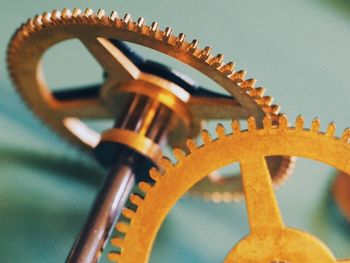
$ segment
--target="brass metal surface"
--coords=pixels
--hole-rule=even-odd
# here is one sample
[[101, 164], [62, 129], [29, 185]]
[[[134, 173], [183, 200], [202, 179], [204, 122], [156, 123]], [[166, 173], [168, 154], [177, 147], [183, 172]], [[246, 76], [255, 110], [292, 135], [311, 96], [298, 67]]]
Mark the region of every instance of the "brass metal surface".
[[123, 215], [131, 221], [118, 223], [115, 229], [125, 235], [112, 239], [112, 244], [119, 248], [119, 252], [113, 252], [108, 256], [112, 261], [122, 263], [148, 262], [154, 240], [163, 221], [173, 206], [192, 186], [214, 170], [235, 162], [239, 162], [241, 167], [246, 204], [250, 229], [250, 233], [235, 245], [228, 253], [224, 261], [228, 263], [254, 263], [291, 262], [323, 263], [340, 262], [350, 262], [349, 259], [337, 260], [329, 249], [320, 240], [308, 233], [285, 226], [273, 191], [271, 180], [265, 159], [266, 156], [298, 156], [322, 162], [350, 174], [350, 167], [349, 163], [350, 155], [350, 129], [346, 129], [341, 138], [335, 137], [335, 127], [334, 123], [329, 124], [326, 132], [320, 132], [320, 121], [316, 118], [312, 123], [310, 129], [304, 128], [304, 121], [302, 116], [298, 116], [295, 122], [295, 126], [289, 126], [286, 115], [280, 115], [277, 125], [273, 125], [270, 118], [265, 117], [263, 121], [263, 128], [258, 128], [255, 120], [252, 116], [248, 120], [248, 130], [242, 132], [239, 121], [232, 121], [232, 133], [227, 134], [224, 127], [219, 124], [216, 129], [217, 138], [213, 139], [205, 129], [201, 134], [204, 144], [199, 147], [194, 140], [187, 140], [189, 154], [185, 154], [182, 150], [175, 149], [174, 154], [177, 159], [176, 165], [166, 158], [162, 159], [162, 164], [165, 172], [161, 173], [156, 169], [150, 169], [150, 175], [156, 181], [153, 185], [141, 182], [139, 186], [145, 195], [131, 195], [130, 200], [138, 209], [125, 209]]
[[[55, 10], [50, 13], [46, 12], [23, 24], [13, 37], [9, 46], [7, 59], [9, 70], [19, 92], [32, 110], [55, 131], [63, 137], [89, 151], [98, 144], [101, 138], [101, 134], [90, 128], [83, 121], [87, 119], [114, 119], [119, 109], [115, 103], [115, 96], [108, 96], [119, 88], [121, 93], [126, 91], [140, 93], [158, 97], [164, 103], [179, 114], [180, 120], [179, 124], [170, 135], [170, 141], [173, 146], [179, 145], [184, 138], [196, 136], [200, 129], [202, 120], [215, 119], [236, 119], [254, 116], [257, 121], [257, 125], [261, 128], [263, 116], [275, 117], [279, 110], [279, 106], [272, 104], [272, 98], [264, 95], [265, 89], [260, 87], [255, 88], [255, 79], [245, 79], [245, 70], [235, 70], [233, 62], [224, 63], [222, 54], [212, 55], [210, 47], [200, 48], [197, 40], [186, 41], [183, 32], [177, 36], [172, 34], [172, 29], [168, 27], [164, 30], [159, 29], [158, 23], [154, 22], [150, 25], [145, 25], [143, 17], [134, 22], [128, 13], [121, 19], [114, 10], [109, 17], [101, 10], [94, 14], [90, 8], [83, 12], [79, 9], [69, 10], [64, 8], [62, 12]], [[42, 56], [45, 51], [55, 44], [68, 39], [79, 39], [106, 71], [108, 76], [97, 97], [88, 99], [74, 99], [62, 101], [55, 98], [49, 88], [45, 80], [41, 63]], [[234, 97], [231, 98], [207, 98], [190, 96], [181, 88], [158, 77], [141, 72], [109, 39], [116, 39], [141, 45], [158, 51], [176, 59], [199, 71], [214, 81]], [[275, 174], [271, 174], [275, 184], [281, 183], [290, 169], [290, 159], [286, 157], [281, 157], [280, 168]], [[208, 196], [213, 199], [219, 195], [231, 196], [230, 200], [235, 200], [236, 192], [218, 192], [216, 182], [207, 178], [209, 186], [216, 190], [214, 196], [201, 188], [195, 189], [196, 194]], [[156, 88], [156, 95], [140, 88], [135, 89], [136, 85], [129, 85], [135, 82], [141, 87], [145, 83]]]
[[154, 142], [150, 139], [143, 135], [136, 132], [131, 131], [122, 129], [117, 129], [113, 128], [102, 133], [101, 140], [111, 142], [122, 143], [130, 148], [143, 155], [148, 157], [156, 163], [158, 163], [161, 155], [161, 150], [158, 144]]

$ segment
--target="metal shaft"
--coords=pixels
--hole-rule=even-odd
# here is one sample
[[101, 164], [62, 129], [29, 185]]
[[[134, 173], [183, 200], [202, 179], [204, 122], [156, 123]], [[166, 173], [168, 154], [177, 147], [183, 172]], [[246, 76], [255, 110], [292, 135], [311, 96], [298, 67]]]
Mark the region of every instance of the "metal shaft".
[[110, 235], [116, 220], [120, 215], [122, 210], [133, 187], [135, 182], [135, 177], [129, 165], [121, 163], [112, 168], [107, 176], [101, 189], [93, 206], [87, 222], [76, 241], [73, 247], [72, 251], [67, 260], [67, 262], [75, 262], [80, 263], [93, 262], [97, 262]]
[[[115, 163], [106, 178], [93, 206], [87, 221], [80, 234], [74, 244], [66, 262], [69, 263], [93, 263], [97, 262], [112, 231], [115, 223], [120, 216], [127, 199], [131, 192], [136, 180], [135, 170], [143, 165], [140, 157], [128, 149], [123, 148], [116, 158]], [[121, 128], [134, 131], [146, 136], [162, 146], [167, 142], [167, 134], [177, 120], [171, 110], [157, 101], [142, 95], [132, 95], [128, 103], [125, 107], [125, 111], [121, 112], [121, 116], [116, 123], [115, 127]]]

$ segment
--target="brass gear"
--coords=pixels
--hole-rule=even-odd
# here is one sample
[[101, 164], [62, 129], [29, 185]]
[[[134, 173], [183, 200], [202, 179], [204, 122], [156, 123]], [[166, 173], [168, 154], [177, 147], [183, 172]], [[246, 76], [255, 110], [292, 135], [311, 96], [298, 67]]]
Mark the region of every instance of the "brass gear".
[[[164, 30], [159, 29], [158, 23], [154, 22], [149, 26], [145, 24], [143, 17], [134, 22], [128, 13], [122, 18], [118, 17], [117, 12], [113, 11], [110, 16], [106, 16], [104, 10], [100, 10], [95, 14], [90, 8], [83, 12], [79, 9], [75, 9], [71, 12], [64, 8], [62, 12], [55, 10], [50, 13], [46, 12], [31, 19], [21, 26], [14, 35], [9, 45], [7, 59], [10, 73], [18, 91], [31, 109], [46, 123], [61, 136], [89, 151], [97, 145], [102, 136], [86, 126], [80, 119], [87, 118], [115, 118], [115, 107], [109, 97], [112, 87], [116, 82], [112, 77], [107, 79], [99, 95], [89, 99], [75, 99], [67, 101], [62, 101], [55, 98], [45, 82], [40, 62], [42, 54], [53, 45], [66, 39], [79, 38], [109, 74], [113, 75], [117, 69], [119, 80], [123, 80], [130, 75], [134, 77], [139, 74], [127, 58], [116, 48], [111, 46], [108, 39], [116, 39], [142, 45], [166, 54], [196, 69], [216, 82], [234, 97], [230, 100], [218, 99], [204, 99], [200, 97], [186, 97], [181, 101], [172, 104], [174, 111], [179, 111], [185, 102], [188, 108], [179, 113], [185, 123], [191, 126], [189, 132], [184, 132], [184, 127], [178, 127], [180, 137], [177, 142], [184, 138], [196, 136], [200, 129], [200, 120], [207, 119], [233, 119], [246, 118], [251, 115], [255, 117], [259, 127], [265, 114], [274, 119], [279, 110], [278, 106], [272, 104], [272, 98], [264, 95], [265, 89], [254, 87], [256, 81], [252, 79], [244, 80], [245, 70], [234, 71], [234, 62], [224, 63], [222, 54], [211, 55], [211, 47], [199, 48], [197, 39], [187, 43], [183, 32], [177, 36], [172, 35], [172, 29], [168, 27]], [[216, 183], [209, 179], [205, 179], [207, 184], [214, 191], [195, 186], [193, 190], [193, 194], [214, 200], [235, 200], [238, 195], [236, 191], [227, 192], [219, 187], [219, 192]], [[290, 159], [286, 157], [279, 157], [273, 160], [276, 172], [271, 173], [277, 186], [284, 181], [289, 172], [291, 165]], [[110, 63], [111, 48], [120, 58], [116, 63]], [[141, 149], [141, 152], [148, 152], [157, 153], [158, 149], [154, 144], [151, 148]], [[152, 81], [152, 76], [147, 76], [146, 81]], [[161, 82], [165, 80], [156, 79]]]
[[257, 128], [253, 117], [248, 118], [248, 130], [241, 131], [239, 121], [232, 121], [233, 134], [226, 134], [224, 127], [219, 124], [216, 129], [217, 139], [213, 140], [206, 130], [201, 133], [204, 144], [198, 147], [192, 139], [187, 142], [190, 153], [187, 155], [182, 151], [175, 148], [174, 152], [178, 162], [174, 164], [167, 159], [163, 158], [164, 174], [155, 169], [150, 170], [150, 175], [156, 181], [153, 185], [141, 182], [139, 186], [145, 196], [133, 195], [129, 199], [138, 208], [134, 209], [125, 209], [123, 215], [131, 221], [118, 223], [115, 229], [125, 235], [111, 239], [112, 244], [119, 248], [119, 252], [112, 252], [108, 255], [110, 260], [121, 263], [148, 262], [154, 240], [163, 221], [173, 206], [192, 186], [214, 170], [235, 162], [240, 162], [242, 174], [250, 228], [250, 234], [242, 239], [227, 255], [225, 259], [226, 263], [299, 262], [325, 263], [336, 262], [350, 262], [350, 260], [336, 260], [330, 250], [318, 239], [307, 233], [284, 226], [274, 194], [266, 163], [265, 157], [277, 155], [298, 156], [324, 162], [350, 175], [350, 146], [349, 142], [350, 134], [350, 129], [346, 129], [341, 138], [334, 137], [335, 131], [334, 123], [329, 124], [327, 131], [323, 133], [319, 131], [320, 123], [317, 118], [313, 121], [310, 129], [305, 129], [303, 117], [298, 116], [294, 127], [289, 127], [287, 117], [281, 114], [277, 125], [272, 125], [270, 118], [264, 118], [263, 122], [264, 128]]

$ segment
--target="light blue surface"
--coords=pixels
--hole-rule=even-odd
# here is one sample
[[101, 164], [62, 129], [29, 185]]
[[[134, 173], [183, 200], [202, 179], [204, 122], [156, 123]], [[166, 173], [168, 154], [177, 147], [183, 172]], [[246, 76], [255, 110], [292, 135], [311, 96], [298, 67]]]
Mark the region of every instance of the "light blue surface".
[[[70, 247], [89, 209], [103, 173], [87, 158], [52, 134], [34, 118], [14, 92], [6, 71], [5, 56], [6, 46], [13, 32], [22, 22], [38, 13], [56, 8], [90, 7], [96, 10], [101, 7], [109, 11], [116, 9], [121, 15], [129, 11], [134, 17], [143, 16], [149, 24], [153, 20], [159, 21], [162, 27], [172, 25], [176, 33], [184, 31], [188, 36], [200, 39], [200, 46], [211, 45], [215, 51], [225, 53], [226, 62], [233, 59], [239, 68], [247, 70], [250, 77], [258, 78], [258, 84], [267, 88], [267, 92], [276, 98], [275, 102], [283, 106], [283, 111], [293, 119], [300, 113], [304, 114], [307, 124], [315, 117], [320, 117], [323, 129], [329, 121], [336, 121], [339, 133], [350, 124], [348, 111], [350, 95], [349, 65], [350, 57], [350, 3], [345, 1], [282, 1], [278, 0], [258, 1], [205, 1], [135, 1], [8, 1], [0, 0], [1, 29], [0, 40], [0, 214], [0, 262], [63, 262]], [[178, 203], [162, 227], [150, 262], [220, 262], [231, 247], [248, 232], [245, 209], [244, 204], [215, 205], [185, 198]], [[334, 172], [330, 167], [305, 160], [299, 160], [294, 174], [277, 194], [284, 218], [288, 225], [309, 231], [323, 240], [338, 257], [350, 256], [350, 230], [336, 215], [334, 207], [328, 198], [330, 181]], [[100, 68], [73, 44], [52, 49], [45, 60], [49, 82], [56, 86], [73, 85], [90, 83], [100, 79]], [[196, 80], [210, 86], [211, 82], [194, 73]], [[62, 50], [67, 48], [66, 55], [62, 57]], [[154, 53], [145, 51], [150, 57]], [[156, 58], [168, 62], [164, 57]]]

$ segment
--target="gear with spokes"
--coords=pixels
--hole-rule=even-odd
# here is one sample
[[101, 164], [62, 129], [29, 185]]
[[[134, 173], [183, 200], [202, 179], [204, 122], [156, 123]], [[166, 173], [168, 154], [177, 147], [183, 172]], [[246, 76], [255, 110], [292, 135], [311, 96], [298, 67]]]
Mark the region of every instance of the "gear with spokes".
[[[158, 146], [151, 143], [146, 136], [142, 137], [113, 130], [119, 136], [112, 136], [108, 131], [102, 135], [85, 125], [83, 119], [114, 119], [119, 114], [124, 94], [139, 94], [156, 99], [174, 111], [181, 121], [175, 128], [171, 129], [170, 140], [174, 146], [184, 138], [196, 136], [200, 129], [202, 120], [219, 119], [246, 118], [251, 115], [255, 117], [259, 127], [265, 115], [275, 118], [279, 107], [272, 104], [272, 97], [264, 96], [265, 88], [254, 87], [256, 81], [252, 79], [244, 79], [245, 71], [241, 70], [235, 71], [233, 62], [223, 63], [223, 54], [212, 55], [210, 47], [200, 48], [197, 40], [186, 42], [184, 33], [174, 36], [170, 27], [160, 31], [157, 21], [147, 26], [142, 17], [134, 22], [128, 13], [121, 19], [114, 10], [108, 17], [102, 9], [95, 14], [90, 8], [83, 12], [79, 9], [75, 9], [71, 12], [66, 8], [62, 12], [55, 10], [51, 13], [43, 13], [23, 24], [13, 37], [9, 45], [7, 58], [9, 70], [19, 92], [30, 108], [57, 133], [70, 141], [90, 151], [102, 140], [123, 143], [158, 162], [159, 152]], [[45, 81], [40, 61], [44, 52], [55, 44], [68, 39], [79, 39], [101, 65], [107, 74], [105, 83], [77, 90], [51, 91]], [[120, 41], [130, 42], [156, 50], [180, 61], [199, 71], [216, 82], [233, 96], [224, 96], [202, 90], [190, 90], [182, 87], [191, 85], [182, 79], [175, 81], [171, 81], [163, 76], [155, 75], [149, 69], [146, 73], [131, 57]], [[290, 157], [278, 157], [270, 158], [272, 176], [276, 185], [284, 181], [290, 169]], [[223, 195], [222, 201], [229, 196], [230, 200], [236, 199], [237, 191], [225, 192], [215, 191], [215, 196]], [[196, 194], [209, 196], [211, 200], [214, 196], [200, 188], [193, 189]], [[205, 179], [209, 185], [215, 187], [215, 183], [209, 179]], [[142, 141], [141, 145], [134, 142]]]
[[350, 129], [346, 129], [341, 138], [335, 138], [335, 127], [334, 123], [329, 124], [326, 133], [319, 132], [320, 124], [318, 118], [313, 121], [310, 129], [305, 129], [303, 117], [298, 116], [295, 123], [295, 127], [289, 127], [287, 117], [280, 114], [277, 125], [273, 125], [270, 118], [264, 117], [262, 128], [257, 128], [257, 123], [253, 117], [248, 118], [248, 130], [241, 131], [239, 120], [232, 122], [232, 133], [227, 134], [223, 126], [219, 124], [216, 129], [217, 138], [213, 139], [205, 129], [201, 134], [204, 144], [199, 146], [192, 140], [187, 141], [189, 153], [187, 155], [181, 150], [175, 148], [174, 153], [178, 162], [174, 164], [166, 158], [162, 159], [164, 173], [155, 169], [149, 170], [155, 184], [141, 183], [139, 185], [144, 195], [132, 195], [129, 200], [135, 205], [137, 209], [124, 209], [123, 214], [129, 221], [117, 223], [116, 230], [124, 234], [111, 240], [112, 244], [119, 248], [119, 252], [111, 252], [109, 256], [110, 260], [121, 263], [136, 262], [148, 262], [154, 240], [163, 221], [176, 202], [195, 184], [212, 171], [238, 161], [241, 167], [243, 184], [250, 228], [250, 233], [245, 237], [229, 251], [225, 259], [226, 263], [297, 262], [333, 263], [338, 262], [348, 263], [350, 260], [337, 260], [329, 249], [320, 240], [305, 232], [286, 227], [283, 222], [274, 194], [270, 177], [265, 158], [269, 156], [281, 155], [286, 156], [298, 156], [322, 162], [332, 166], [342, 171], [348, 175], [350, 171], [349, 161], [350, 157]]

